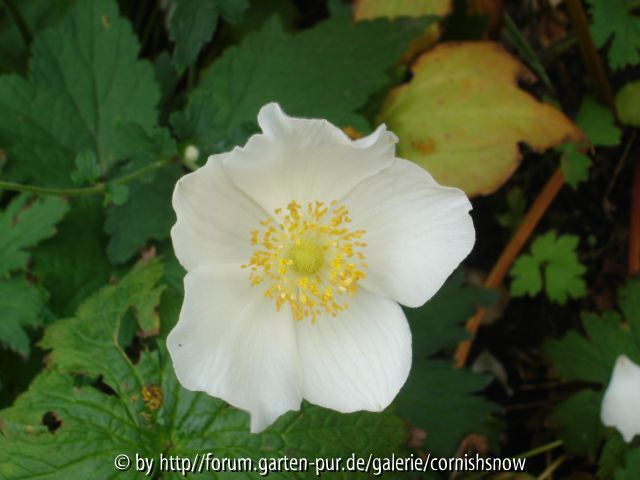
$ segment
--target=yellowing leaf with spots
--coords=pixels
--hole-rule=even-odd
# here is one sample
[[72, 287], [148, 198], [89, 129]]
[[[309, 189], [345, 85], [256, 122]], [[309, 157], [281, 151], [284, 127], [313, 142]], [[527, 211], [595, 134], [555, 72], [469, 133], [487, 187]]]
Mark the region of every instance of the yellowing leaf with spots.
[[[452, 12], [453, 0], [356, 0], [354, 8], [354, 18], [356, 21], [373, 19], [383, 17], [394, 19], [400, 17], [409, 17], [434, 16], [443, 17]], [[405, 59], [407, 60], [413, 57], [432, 46], [438, 39], [442, 30], [439, 24], [435, 23], [427, 27], [421, 36], [412, 42], [409, 46]]]
[[517, 81], [529, 75], [524, 66], [497, 44], [490, 42], [445, 43], [420, 57], [412, 69], [414, 78], [408, 83], [392, 91], [384, 103], [378, 120], [384, 123], [399, 136], [399, 155], [425, 167], [440, 183], [461, 188], [469, 195], [488, 194], [496, 190], [513, 174], [519, 162], [518, 142], [524, 142], [538, 152], [568, 141], [579, 141], [583, 136], [579, 129], [561, 112], [552, 106], [540, 102], [526, 92], [518, 88]]

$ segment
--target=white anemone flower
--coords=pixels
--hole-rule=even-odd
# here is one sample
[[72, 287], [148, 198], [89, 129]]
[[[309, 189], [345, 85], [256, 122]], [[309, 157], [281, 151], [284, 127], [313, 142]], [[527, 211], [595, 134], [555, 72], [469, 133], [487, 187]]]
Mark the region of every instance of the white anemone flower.
[[621, 434], [626, 442], [631, 442], [634, 436], [640, 433], [640, 367], [623, 354], [617, 360], [608, 386], [605, 392], [601, 409], [601, 420], [605, 426], [615, 427]]
[[252, 433], [262, 431], [286, 411], [299, 409], [302, 400], [342, 412], [381, 411], [389, 405], [405, 382], [411, 366], [411, 333], [400, 304], [415, 308], [427, 302], [472, 248], [475, 238], [468, 199], [460, 189], [441, 187], [425, 170], [408, 161], [394, 157], [397, 137], [382, 126], [365, 138], [350, 140], [341, 130], [324, 120], [289, 117], [273, 102], [260, 109], [258, 121], [263, 133], [252, 136], [244, 147], [210, 157], [205, 166], [178, 180], [172, 201], [178, 219], [171, 233], [176, 256], [186, 269], [184, 301], [178, 322], [166, 340], [178, 379], [186, 389], [208, 393], [250, 413]]

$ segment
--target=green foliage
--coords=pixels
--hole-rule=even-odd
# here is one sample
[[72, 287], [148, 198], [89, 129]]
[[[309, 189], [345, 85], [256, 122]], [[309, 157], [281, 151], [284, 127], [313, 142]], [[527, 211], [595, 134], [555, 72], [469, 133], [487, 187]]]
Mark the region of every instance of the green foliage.
[[107, 255], [112, 263], [119, 264], [127, 261], [134, 255], [138, 248], [150, 239], [162, 240], [168, 237], [170, 228], [175, 221], [175, 215], [171, 206], [171, 194], [177, 180], [181, 174], [181, 170], [176, 166], [164, 169], [157, 173], [153, 182], [149, 183], [137, 182], [130, 184], [130, 194], [126, 203], [120, 204], [109, 209], [105, 225], [105, 232], [111, 236], [107, 249]]
[[104, 214], [100, 197], [79, 197], [70, 201], [70, 209], [64, 220], [58, 226], [58, 232], [55, 237], [41, 244], [33, 250], [33, 262], [32, 271], [37, 276], [51, 296], [49, 307], [54, 313], [60, 316], [71, 315], [80, 302], [95, 290], [106, 283], [109, 277], [110, 267], [106, 254], [107, 237], [103, 232]]
[[579, 241], [578, 237], [570, 235], [562, 235], [558, 237], [555, 232], [551, 231], [536, 238], [532, 245], [530, 254], [523, 254], [518, 257], [511, 271], [512, 281], [510, 291], [513, 296], [536, 295], [544, 288], [545, 292], [550, 300], [560, 304], [565, 304], [568, 298], [580, 298], [586, 294], [586, 286], [582, 278], [585, 268], [578, 260], [576, 250]]
[[9, 165], [8, 173], [11, 177], [54, 186], [68, 186], [71, 182], [70, 174], [74, 169], [74, 160], [77, 152], [88, 150], [95, 154], [103, 172], [107, 172], [120, 158], [115, 157], [117, 123], [135, 122], [148, 131], [156, 122], [155, 106], [159, 98], [159, 93], [150, 63], [137, 59], [139, 50], [138, 43], [128, 22], [119, 17], [117, 6], [114, 0], [80, 0], [75, 2], [69, 13], [57, 26], [45, 30], [37, 35], [33, 43], [28, 80], [13, 74], [0, 77], [0, 143], [7, 149], [12, 160]]
[[496, 292], [490, 290], [464, 285], [464, 273], [460, 270], [452, 275], [438, 293], [420, 309], [406, 309], [412, 332], [414, 361], [409, 378], [398, 397], [398, 412], [411, 423], [427, 432], [427, 437], [424, 447], [435, 455], [452, 456], [460, 442], [467, 434], [476, 433], [487, 435], [494, 442], [496, 438], [497, 425], [491, 414], [499, 411], [499, 406], [476, 394], [489, 383], [491, 378], [460, 369], [454, 369], [449, 361], [433, 360], [425, 358], [445, 349], [450, 348], [469, 336], [463, 325], [478, 306], [489, 307], [496, 301]]
[[563, 154], [561, 165], [562, 172], [567, 183], [575, 190], [580, 183], [588, 179], [588, 171], [592, 161], [584, 151], [590, 146], [601, 147], [616, 146], [620, 143], [621, 132], [615, 125], [615, 118], [610, 110], [590, 97], [585, 97], [582, 103], [575, 122], [586, 136], [589, 142], [588, 146], [571, 143], [565, 144], [560, 148]]
[[[561, 377], [568, 380], [590, 383], [601, 388], [597, 391], [589, 388], [581, 390], [557, 407], [552, 417], [555, 424], [560, 427], [561, 436], [570, 450], [583, 454], [595, 454], [603, 439], [605, 431], [600, 419], [600, 406], [602, 399], [602, 388], [608, 383], [618, 356], [626, 355], [636, 363], [640, 362], [640, 309], [638, 305], [640, 294], [640, 281], [630, 280], [618, 292], [618, 301], [623, 317], [616, 311], [605, 311], [601, 315], [591, 314], [583, 314], [582, 321], [586, 337], [574, 331], [570, 331], [564, 338], [549, 340], [544, 344], [544, 352], [553, 363], [556, 373]], [[618, 455], [618, 448], [613, 445], [605, 449], [607, 457]], [[604, 457], [601, 461], [601, 469], [611, 470], [611, 460]]]
[[256, 129], [255, 119], [259, 108], [270, 101], [278, 101], [288, 114], [324, 118], [339, 126], [351, 126], [362, 132], [369, 130], [368, 122], [356, 111], [364, 106], [369, 96], [386, 86], [389, 80], [385, 71], [399, 59], [410, 40], [420, 33], [430, 20], [405, 20], [393, 22], [386, 20], [353, 23], [348, 19], [334, 17], [295, 35], [284, 32], [277, 17], [265, 23], [259, 31], [246, 36], [240, 46], [230, 48], [203, 74], [199, 86], [190, 94], [187, 108], [172, 116], [172, 124], [181, 140], [195, 143], [202, 155], [224, 151], [244, 142]]
[[236, 23], [240, 21], [245, 10], [249, 4], [248, 0], [177, 0], [175, 10], [171, 17], [169, 31], [171, 40], [175, 42], [175, 46], [173, 54], [173, 61], [179, 72], [194, 62], [202, 46], [211, 39], [216, 28], [219, 15], [223, 16], [229, 22]]
[[527, 205], [523, 190], [517, 186], [508, 191], [507, 196], [506, 194], [507, 211], [501, 213], [496, 216], [498, 223], [503, 227], [510, 230], [514, 230], [521, 222], [525, 213]]
[[616, 95], [615, 100], [616, 109], [621, 122], [640, 128], [640, 81], [628, 82]]
[[[74, 317], [59, 321], [47, 329], [42, 343], [43, 347], [52, 350], [47, 367], [13, 406], [0, 413], [0, 476], [7, 480], [35, 475], [41, 478], [80, 478], [89, 475], [101, 478], [112, 477], [114, 456], [124, 453], [135, 459], [135, 453], [157, 459], [160, 454], [189, 456], [208, 451], [215, 445], [215, 457], [248, 456], [254, 458], [290, 456], [299, 457], [366, 455], [388, 455], [406, 440], [405, 427], [400, 419], [389, 414], [358, 413], [345, 415], [306, 405], [301, 412], [288, 413], [261, 435], [248, 434], [248, 416], [223, 402], [205, 394], [186, 391], [178, 385], [163, 341], [149, 342], [150, 348], [143, 348], [136, 362], [131, 359], [117, 340], [128, 321], [135, 321], [140, 328], [158, 322], [155, 311], [164, 287], [157, 285], [163, 273], [158, 261], [136, 268], [115, 285], [103, 288], [80, 306]], [[42, 422], [47, 415], [60, 422], [54, 433], [49, 432]], [[120, 474], [123, 478], [137, 478], [139, 474], [134, 469]], [[280, 478], [298, 478], [296, 473], [283, 472]], [[248, 472], [246, 478], [260, 478], [258, 472]], [[337, 478], [352, 478], [352, 474], [344, 473]]]
[[604, 46], [608, 40], [612, 39], [608, 54], [609, 64], [613, 70], [640, 63], [640, 18], [633, 13], [633, 9], [637, 6], [632, 0], [588, 0], [591, 5], [591, 12], [593, 19], [591, 26], [591, 33], [595, 44], [599, 47]]
[[37, 327], [41, 325], [41, 318], [40, 314], [46, 298], [42, 291], [22, 277], [17, 277], [9, 280], [0, 281], [0, 310], [2, 314], [0, 321], [0, 343], [21, 354], [26, 355], [30, 352], [30, 340], [24, 329], [28, 327]]
[[101, 173], [100, 166], [94, 152], [90, 150], [85, 150], [78, 153], [75, 158], [75, 165], [76, 169], [71, 173], [71, 178], [75, 184], [80, 185], [88, 183], [93, 183], [97, 180]]
[[637, 449], [630, 450], [626, 455], [624, 459], [624, 466], [616, 471], [614, 475], [614, 480], [634, 480], [640, 478], [640, 448], [635, 448]]
[[412, 424], [426, 431], [427, 436], [424, 445], [425, 449], [437, 456], [453, 456], [461, 440], [468, 434], [475, 433], [485, 435], [495, 445], [498, 430], [496, 422], [490, 415], [500, 411], [499, 406], [476, 393], [485, 388], [490, 381], [489, 377], [454, 368], [449, 362], [436, 360], [415, 359], [409, 378], [398, 396], [397, 411]]
[[[15, 20], [4, 5], [0, 9], [0, 73], [12, 71], [25, 71], [27, 64], [27, 45]], [[13, 2], [30, 32], [37, 33], [48, 27], [56, 25], [68, 10], [73, 3], [68, 0], [21, 0], [17, 2]]]
[[422, 307], [415, 309], [404, 309], [411, 327], [413, 343], [413, 352], [415, 356], [426, 357], [456, 345], [460, 341], [468, 338], [468, 333], [464, 327], [465, 322], [475, 311], [476, 307], [488, 307], [494, 304], [497, 299], [497, 293], [491, 290], [464, 285], [464, 274], [461, 269], [452, 274], [439, 291]]
[[5, 210], [0, 213], [0, 278], [5, 277], [11, 271], [25, 269], [29, 256], [25, 249], [35, 246], [43, 240], [52, 236], [56, 233], [55, 226], [62, 218], [68, 210], [66, 202], [58, 198], [52, 197], [39, 198], [30, 200], [29, 195], [23, 194], [12, 200]]

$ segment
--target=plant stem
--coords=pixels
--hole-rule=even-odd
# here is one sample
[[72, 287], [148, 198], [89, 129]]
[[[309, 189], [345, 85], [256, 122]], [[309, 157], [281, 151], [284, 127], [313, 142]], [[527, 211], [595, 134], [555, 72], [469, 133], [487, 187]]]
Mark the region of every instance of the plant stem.
[[[484, 283], [485, 288], [495, 289], [499, 287], [515, 260], [533, 232], [540, 220], [563, 185], [564, 181], [561, 171], [558, 167], [537, 197], [517, 229], [497, 260]], [[461, 368], [465, 364], [471, 349], [472, 339], [460, 342], [455, 354], [456, 367]], [[476, 332], [486, 312], [485, 308], [478, 308], [473, 316], [467, 321], [466, 328], [472, 334]]]
[[[106, 187], [106, 182], [101, 182], [89, 187], [71, 188], [56, 188], [35, 186], [10, 182], [0, 181], [0, 189], [44, 195], [77, 196], [89, 195], [103, 193]], [[157, 161], [107, 183], [121, 184], [125, 184], [145, 174], [169, 164], [174, 158]]]
[[568, 13], [574, 28], [578, 43], [583, 59], [598, 95], [601, 101], [605, 103], [610, 109], [615, 110], [612, 92], [601, 58], [593, 42], [589, 31], [588, 20], [585, 12], [582, 6], [581, 0], [566, 0], [565, 3]]
[[630, 226], [628, 258], [629, 275], [640, 275], [640, 147], [634, 152], [634, 169], [631, 200]]
[[33, 37], [31, 32], [25, 20], [20, 11], [13, 2], [13, 0], [0, 0], [5, 6], [16, 25], [21, 35], [26, 46], [28, 47], [31, 43]]
[[525, 452], [516, 456], [516, 458], [530, 458], [554, 449], [559, 447], [563, 445], [563, 440], [556, 440], [552, 442], [535, 448]]
[[541, 473], [537, 478], [537, 480], [545, 480], [551, 477], [554, 472], [566, 461], [566, 456], [563, 455], [558, 458]]

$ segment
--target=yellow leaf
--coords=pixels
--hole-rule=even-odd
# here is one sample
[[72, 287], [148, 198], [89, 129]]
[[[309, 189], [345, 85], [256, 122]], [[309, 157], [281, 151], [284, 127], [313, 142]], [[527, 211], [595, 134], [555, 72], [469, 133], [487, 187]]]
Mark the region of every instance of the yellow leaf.
[[426, 168], [442, 184], [459, 187], [469, 195], [488, 194], [496, 190], [512, 175], [519, 163], [518, 142], [526, 142], [533, 150], [540, 151], [568, 141], [579, 141], [584, 137], [579, 129], [561, 112], [554, 107], [537, 101], [533, 96], [518, 88], [517, 80], [529, 74], [526, 68], [496, 43], [488, 42], [444, 43], [420, 57], [412, 69], [413, 77], [409, 83], [391, 91], [378, 118], [399, 136], [399, 155]]
[[[356, 0], [354, 8], [354, 18], [356, 21], [363, 20], [368, 20], [381, 17], [385, 17], [392, 19], [403, 16], [414, 17], [432, 15], [443, 17], [452, 12], [452, 0]], [[441, 27], [438, 23], [434, 23], [425, 29], [424, 33], [410, 44], [408, 50], [403, 59], [407, 61], [436, 43], [441, 33]]]

